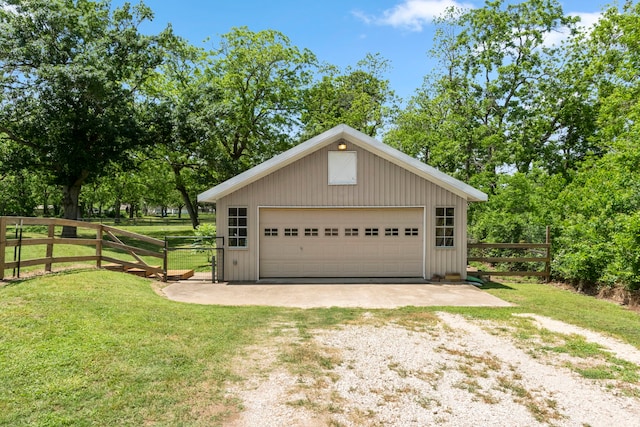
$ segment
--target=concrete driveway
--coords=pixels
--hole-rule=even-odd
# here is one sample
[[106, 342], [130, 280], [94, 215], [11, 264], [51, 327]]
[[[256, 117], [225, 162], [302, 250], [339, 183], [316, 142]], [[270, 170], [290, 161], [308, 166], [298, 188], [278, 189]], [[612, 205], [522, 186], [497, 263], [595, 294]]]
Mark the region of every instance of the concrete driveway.
[[407, 306], [460, 306], [507, 307], [513, 305], [468, 284], [387, 283], [348, 283], [335, 284], [324, 283], [242, 284], [217, 283], [189, 281], [184, 281], [171, 284], [163, 289], [166, 296], [175, 301], [199, 304], [242, 306], [247, 305], [254, 305], [307, 308], [345, 307], [373, 308], [395, 308]]

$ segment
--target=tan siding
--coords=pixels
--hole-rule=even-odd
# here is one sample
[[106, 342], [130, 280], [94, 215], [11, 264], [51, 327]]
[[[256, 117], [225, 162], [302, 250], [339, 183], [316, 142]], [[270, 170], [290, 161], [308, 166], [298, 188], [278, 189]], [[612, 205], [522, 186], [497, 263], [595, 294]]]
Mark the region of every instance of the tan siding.
[[[217, 201], [218, 223], [218, 235], [226, 235], [226, 211], [229, 206], [247, 206], [249, 214], [249, 248], [245, 250], [225, 250], [225, 280], [257, 280], [258, 246], [258, 206], [316, 207], [329, 206], [361, 207], [408, 206], [424, 206], [426, 213], [425, 231], [426, 251], [425, 273], [427, 278], [434, 274], [444, 274], [450, 272], [466, 273], [466, 200], [353, 144], [348, 142], [348, 150], [357, 152], [358, 175], [356, 185], [327, 185], [327, 152], [336, 149], [334, 145], [319, 150]], [[456, 208], [456, 237], [454, 249], [435, 249], [434, 217], [436, 206], [451, 206]]]

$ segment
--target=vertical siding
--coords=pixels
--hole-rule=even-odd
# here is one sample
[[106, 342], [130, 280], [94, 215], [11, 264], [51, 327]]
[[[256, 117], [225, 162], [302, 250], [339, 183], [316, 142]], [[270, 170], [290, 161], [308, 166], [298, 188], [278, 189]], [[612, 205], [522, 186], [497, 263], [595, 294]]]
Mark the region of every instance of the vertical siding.
[[[226, 236], [227, 218], [227, 208], [231, 206], [246, 206], [249, 212], [248, 249], [225, 249], [225, 281], [257, 280], [258, 246], [258, 208], [262, 206], [315, 207], [374, 207], [397, 206], [424, 206], [426, 211], [425, 232], [425, 274], [428, 279], [431, 275], [455, 272], [466, 274], [466, 236], [467, 204], [466, 200], [347, 141], [348, 151], [357, 151], [357, 185], [328, 185], [327, 151], [335, 150], [335, 144], [319, 150], [217, 201], [218, 236]], [[435, 207], [455, 207], [455, 247], [451, 249], [435, 249]]]

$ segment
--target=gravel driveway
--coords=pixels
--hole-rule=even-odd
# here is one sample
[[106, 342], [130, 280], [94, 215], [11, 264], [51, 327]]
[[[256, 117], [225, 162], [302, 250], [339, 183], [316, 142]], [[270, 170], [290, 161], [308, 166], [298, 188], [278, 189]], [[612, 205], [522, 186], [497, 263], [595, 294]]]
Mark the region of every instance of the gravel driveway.
[[235, 363], [240, 380], [228, 385], [228, 397], [240, 402], [239, 411], [224, 423], [233, 426], [418, 426], [436, 425], [453, 426], [640, 426], [640, 350], [610, 338], [560, 322], [534, 315], [522, 315], [501, 321], [478, 320], [448, 313], [420, 313], [391, 320], [382, 319], [368, 312], [359, 320], [336, 328], [316, 330], [302, 337], [292, 325], [274, 325], [274, 332], [268, 343], [248, 349]]

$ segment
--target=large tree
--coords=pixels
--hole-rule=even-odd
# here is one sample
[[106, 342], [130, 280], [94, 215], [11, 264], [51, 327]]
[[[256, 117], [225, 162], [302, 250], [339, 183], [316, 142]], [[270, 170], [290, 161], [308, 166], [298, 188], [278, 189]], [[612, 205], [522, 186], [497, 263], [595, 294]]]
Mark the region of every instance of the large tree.
[[[80, 216], [78, 200], [82, 186], [90, 177], [100, 175], [110, 162], [118, 162], [126, 158], [127, 150], [141, 143], [138, 120], [138, 88], [151, 72], [162, 61], [161, 40], [171, 35], [168, 31], [159, 36], [144, 36], [138, 30], [139, 23], [152, 18], [151, 9], [141, 4], [133, 6], [127, 3], [113, 10], [108, 1], [70, 0], [0, 0], [0, 138], [9, 159], [18, 156], [31, 168], [48, 171], [63, 191], [64, 218], [76, 219]], [[64, 234], [75, 235], [75, 229], [66, 228]]]
[[392, 119], [397, 110], [399, 101], [390, 87], [388, 79], [384, 79], [384, 74], [390, 67], [389, 63], [378, 54], [368, 54], [364, 59], [358, 62], [356, 67], [347, 67], [343, 73], [336, 66], [326, 66], [319, 80], [306, 91], [302, 111], [301, 120], [304, 127], [303, 138], [311, 137], [342, 123], [346, 124], [372, 137], [376, 137]]
[[[146, 106], [147, 137], [154, 144], [146, 150], [146, 154], [151, 161], [166, 163], [171, 175], [170, 181], [182, 197], [182, 205], [187, 208], [193, 227], [197, 228], [199, 224], [196, 194], [211, 184], [215, 175], [215, 164], [211, 168], [204, 159], [212, 156], [210, 152], [219, 149], [211, 140], [211, 127], [216, 125], [217, 110], [221, 102], [220, 90], [215, 86], [215, 82], [205, 76], [207, 55], [203, 50], [192, 46], [182, 39], [175, 38], [167, 49], [165, 63], [145, 86], [145, 90], [153, 101]], [[208, 183], [199, 186], [199, 179]]]
[[631, 289], [640, 289], [640, 30], [640, 3], [626, 2], [622, 8], [612, 7], [608, 8], [590, 36], [581, 40], [589, 60], [582, 72], [592, 77], [593, 87], [598, 99], [597, 132], [593, 138], [605, 152], [601, 157], [595, 156], [584, 163], [572, 181], [554, 202], [560, 234], [556, 240], [555, 270], [563, 277], [583, 285], [624, 285]]
[[302, 103], [302, 91], [311, 83], [313, 70], [316, 65], [316, 58], [310, 51], [291, 46], [290, 40], [284, 35], [274, 30], [252, 31], [242, 26], [223, 35], [218, 46], [211, 54], [211, 66], [206, 69], [205, 74], [213, 87], [219, 89], [222, 102], [217, 105], [216, 116], [210, 126], [210, 139], [216, 146], [207, 152], [209, 164], [216, 168], [218, 181], [224, 180], [289, 148], [296, 141], [292, 136], [299, 130], [299, 113]]
[[548, 170], [556, 171], [564, 166], [575, 167], [575, 159], [584, 157], [591, 148], [587, 141], [593, 130], [593, 109], [578, 68], [565, 66], [565, 56], [558, 46], [549, 46], [549, 35], [562, 30], [575, 31], [575, 18], [565, 16], [559, 3], [554, 0], [529, 0], [516, 4], [498, 0], [486, 2], [483, 8], [462, 11], [453, 9], [437, 21], [436, 43], [432, 53], [440, 62], [440, 72], [426, 80], [423, 88], [411, 102], [407, 111], [400, 117], [397, 130], [389, 134], [388, 141], [415, 155], [419, 155], [441, 167], [468, 180], [477, 175], [476, 183], [492, 193], [500, 170], [513, 169], [526, 174], [536, 163]]

